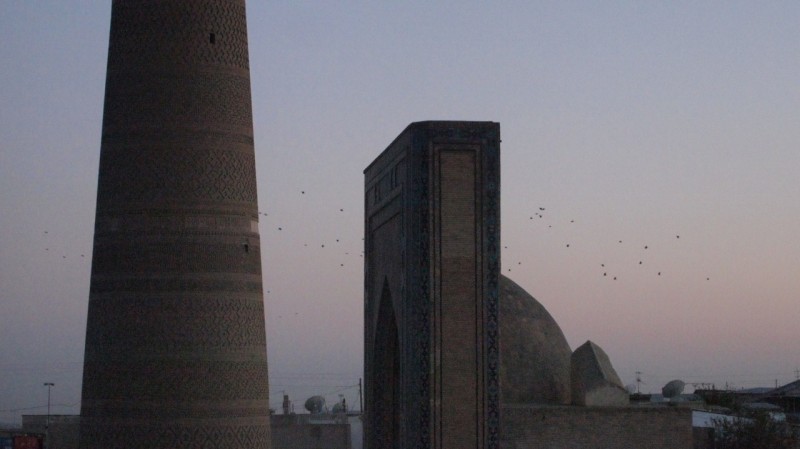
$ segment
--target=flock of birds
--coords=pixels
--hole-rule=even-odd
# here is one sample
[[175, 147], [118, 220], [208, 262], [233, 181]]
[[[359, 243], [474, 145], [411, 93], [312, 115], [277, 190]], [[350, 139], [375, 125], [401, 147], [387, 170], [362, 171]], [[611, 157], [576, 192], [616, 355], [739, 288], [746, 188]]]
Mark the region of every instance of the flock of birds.
[[[56, 250], [51, 251], [51, 241], [49, 238], [49, 230], [43, 230], [44, 239], [43, 240], [44, 246], [45, 244], [44, 251], [49, 254], [56, 254], [55, 258], [56, 257], [60, 256], [61, 259], [68, 259], [68, 254], [70, 258], [77, 257], [77, 254], [71, 255], [64, 251], [60, 251]], [[87, 256], [83, 253], [79, 254], [79, 258], [84, 258]]]
[[[362, 250], [344, 249], [341, 248], [352, 248], [352, 242], [356, 240], [352, 235], [350, 239], [345, 239], [343, 236], [329, 240], [331, 241], [321, 240], [311, 244], [309, 239], [304, 239], [303, 246], [305, 248], [318, 246], [319, 250], [339, 247], [338, 248], [340, 258], [339, 262], [339, 268], [343, 268], [356, 253], [360, 259], [364, 257], [363, 245], [364, 237], [359, 238], [361, 242], [359, 245]], [[264, 220], [260, 222], [262, 229], [261, 235], [262, 237], [262, 251], [269, 252], [269, 238], [273, 236], [268, 234], [265, 236], [263, 230], [278, 232], [283, 233], [284, 229], [284, 225], [275, 225], [270, 223], [269, 213], [259, 210], [258, 215], [263, 216]], [[337, 212], [341, 214], [345, 212], [345, 208], [339, 208]], [[301, 190], [300, 195], [306, 195], [306, 190]], [[288, 234], [292, 228], [286, 228]], [[265, 237], [267, 241], [264, 243]]]
[[[614, 281], [618, 280], [620, 275], [610, 272], [611, 265], [607, 266], [607, 262], [600, 261], [596, 263], [599, 265], [599, 269], [598, 273], [601, 273], [601, 277]], [[528, 217], [528, 220], [536, 221], [536, 220], [545, 218], [546, 207], [538, 207], [538, 210]], [[646, 258], [642, 256], [640, 256], [635, 263], [635, 265], [644, 266]], [[642, 251], [646, 251], [650, 250], [650, 244], [642, 244], [640, 248]], [[662, 276], [662, 271], [656, 269], [652, 271], [655, 276]], [[563, 244], [566, 249], [571, 249], [571, 243], [567, 242]], [[675, 234], [673, 238], [677, 241], [681, 238], [680, 234]], [[616, 241], [616, 244], [621, 245], [625, 242], [621, 239]], [[547, 227], [548, 229], [553, 228], [553, 224], [548, 222]], [[574, 224], [576, 220], [572, 219], [569, 219], [569, 224]], [[522, 261], [518, 260], [516, 264], [518, 266], [522, 265]], [[706, 282], [711, 280], [710, 276], [705, 276]], [[509, 267], [505, 271], [511, 272], [513, 268]], [[503, 249], [507, 249], [509, 248], [506, 244]]]
[[[353, 259], [364, 259], [364, 238], [355, 233], [360, 233], [361, 229], [348, 229], [340, 232], [341, 236], [330, 240], [318, 240], [312, 243], [310, 236], [304, 236], [299, 240], [303, 242], [303, 248], [316, 247], [320, 250], [336, 251], [338, 268], [343, 268], [348, 264], [357, 262]], [[265, 211], [258, 211], [258, 215], [264, 218], [260, 221], [263, 252], [269, 253], [272, 239], [279, 239], [292, 233], [291, 224], [276, 224], [275, 218]], [[605, 261], [597, 261], [600, 277], [613, 281], [620, 279], [620, 273], [612, 270], [612, 265]], [[546, 223], [547, 228], [552, 228], [555, 221], [543, 220], [547, 211], [546, 207], [538, 207], [533, 214], [528, 215], [528, 220]], [[86, 260], [86, 252], [72, 255], [61, 252], [55, 256], [64, 260], [77, 258]], [[58, 252], [52, 250], [48, 230], [44, 230], [44, 251], [50, 254], [54, 254]], [[646, 266], [646, 259], [643, 255], [632, 264]], [[567, 241], [563, 244], [565, 249], [574, 251], [576, 246]], [[647, 252], [652, 251], [649, 244], [642, 244], [640, 250]], [[654, 268], [652, 272], [655, 276], [662, 276], [662, 271]], [[559, 220], [564, 223], [575, 224], [575, 219]], [[345, 214], [345, 208], [338, 208], [338, 214]], [[519, 266], [523, 265], [523, 261], [518, 259], [514, 265]], [[674, 241], [680, 240], [680, 234], [674, 234]], [[337, 213], [337, 208], [331, 208], [329, 213]], [[623, 245], [623, 239], [615, 242], [619, 245]], [[505, 270], [510, 273], [513, 267], [509, 266]], [[305, 196], [307, 191], [301, 190], [300, 195]], [[710, 281], [710, 276], [705, 276], [705, 281]], [[504, 249], [508, 250], [509, 246], [505, 244]], [[325, 213], [317, 209], [316, 213]], [[317, 259], [316, 255], [308, 256]], [[358, 265], [364, 262], [358, 261]]]
[[[612, 265], [607, 262], [601, 261], [598, 263], [600, 277], [606, 279], [613, 281], [617, 281], [621, 275], [617, 269], [616, 273], [612, 271]], [[540, 220], [545, 218], [547, 211], [546, 207], [538, 207], [533, 214], [528, 216], [528, 220], [547, 222], [547, 228], [553, 228], [553, 223], [546, 220]], [[364, 258], [363, 245], [363, 238], [352, 235], [346, 235], [348, 242], [354, 241], [360, 239], [359, 246], [362, 248], [358, 251], [342, 251], [341, 256], [346, 257], [355, 255], [357, 253], [360, 258]], [[264, 229], [267, 231], [283, 232], [287, 229], [282, 225], [276, 226], [270, 224], [271, 220], [266, 219], [270, 214], [264, 212], [259, 212], [259, 214], [265, 217]], [[336, 238], [335, 241], [317, 243], [320, 250], [327, 248], [335, 247], [346, 239], [342, 238]], [[634, 263], [639, 266], [646, 266], [647, 257], [642, 256]], [[644, 244], [640, 246], [642, 251], [652, 252], [650, 244]], [[656, 276], [661, 276], [665, 273], [658, 269], [653, 269], [652, 273]], [[566, 241], [564, 244], [565, 249], [570, 249], [574, 250], [574, 245]], [[674, 234], [674, 240], [679, 242], [681, 235], [679, 234]], [[517, 260], [515, 265], [519, 266], [523, 265], [523, 260]], [[616, 244], [623, 246], [624, 240], [617, 240]], [[338, 267], [344, 267], [346, 262], [341, 260]], [[574, 224], [575, 219], [569, 219], [567, 223]], [[512, 267], [510, 266], [506, 268], [507, 273], [512, 271]], [[711, 280], [710, 276], [704, 276], [706, 282]], [[344, 213], [344, 208], [338, 208], [339, 213]], [[304, 242], [303, 246], [308, 247], [310, 243]], [[307, 191], [300, 191], [301, 195], [305, 195]], [[503, 249], [507, 250], [509, 248], [506, 244]], [[265, 246], [265, 252], [270, 250]], [[353, 247], [350, 242], [348, 247]]]

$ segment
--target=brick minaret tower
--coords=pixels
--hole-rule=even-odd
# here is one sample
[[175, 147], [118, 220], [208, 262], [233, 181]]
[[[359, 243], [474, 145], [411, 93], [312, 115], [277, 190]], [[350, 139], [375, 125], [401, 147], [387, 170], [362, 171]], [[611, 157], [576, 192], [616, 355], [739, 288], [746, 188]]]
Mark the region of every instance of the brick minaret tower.
[[268, 385], [246, 18], [244, 0], [113, 0], [112, 9], [83, 381], [80, 441], [81, 448], [270, 448]]

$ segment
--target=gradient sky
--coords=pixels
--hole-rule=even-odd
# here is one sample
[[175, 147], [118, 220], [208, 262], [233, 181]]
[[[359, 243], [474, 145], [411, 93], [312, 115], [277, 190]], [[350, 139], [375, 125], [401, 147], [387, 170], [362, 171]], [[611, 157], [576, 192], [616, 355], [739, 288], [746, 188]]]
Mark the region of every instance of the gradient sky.
[[[671, 378], [743, 388], [795, 381], [800, 363], [800, 239], [797, 234], [800, 216], [800, 2], [528, 2], [271, 2], [249, 1], [248, 18], [259, 196], [264, 276], [271, 404], [277, 407], [285, 390], [299, 409], [310, 394], [324, 394], [331, 404], [341, 392], [354, 405], [362, 371], [363, 275], [363, 170], [410, 122], [431, 119], [488, 120], [501, 122], [503, 272], [540, 300], [559, 323], [573, 350], [589, 338], [605, 349], [626, 385], [642, 371], [643, 390], [657, 392]], [[46, 1], [4, 0], [0, 2], [0, 354], [0, 422], [17, 421], [21, 413], [44, 413], [47, 395], [43, 382], [53, 382], [53, 413], [78, 413], [89, 281], [110, 7], [110, 1]]]

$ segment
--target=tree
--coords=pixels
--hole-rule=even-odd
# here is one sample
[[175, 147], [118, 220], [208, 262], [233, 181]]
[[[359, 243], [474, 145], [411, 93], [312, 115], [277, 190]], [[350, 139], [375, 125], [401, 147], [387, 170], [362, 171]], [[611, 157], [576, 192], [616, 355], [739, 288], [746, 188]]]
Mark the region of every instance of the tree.
[[800, 440], [794, 429], [787, 422], [776, 420], [767, 412], [760, 411], [752, 413], [745, 417], [737, 417], [733, 419], [715, 421], [715, 449], [787, 449], [800, 448]]

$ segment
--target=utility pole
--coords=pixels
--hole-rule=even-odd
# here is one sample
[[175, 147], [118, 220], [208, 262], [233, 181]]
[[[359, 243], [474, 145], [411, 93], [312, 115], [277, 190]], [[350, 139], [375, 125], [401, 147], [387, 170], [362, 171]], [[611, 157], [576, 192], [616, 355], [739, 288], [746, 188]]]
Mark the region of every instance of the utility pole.
[[49, 430], [50, 416], [51, 394], [51, 388], [55, 384], [51, 382], [45, 382], [43, 386], [46, 386], [48, 390], [47, 413], [45, 429], [45, 441], [44, 445], [45, 449], [49, 448]]
[[359, 385], [358, 383], [359, 389], [359, 401], [360, 411], [363, 415], [363, 405], [362, 386], [362, 378], [359, 378]]
[[640, 384], [642, 383], [641, 376], [642, 372], [640, 371], [636, 371], [636, 393], [639, 394], [640, 394]]

